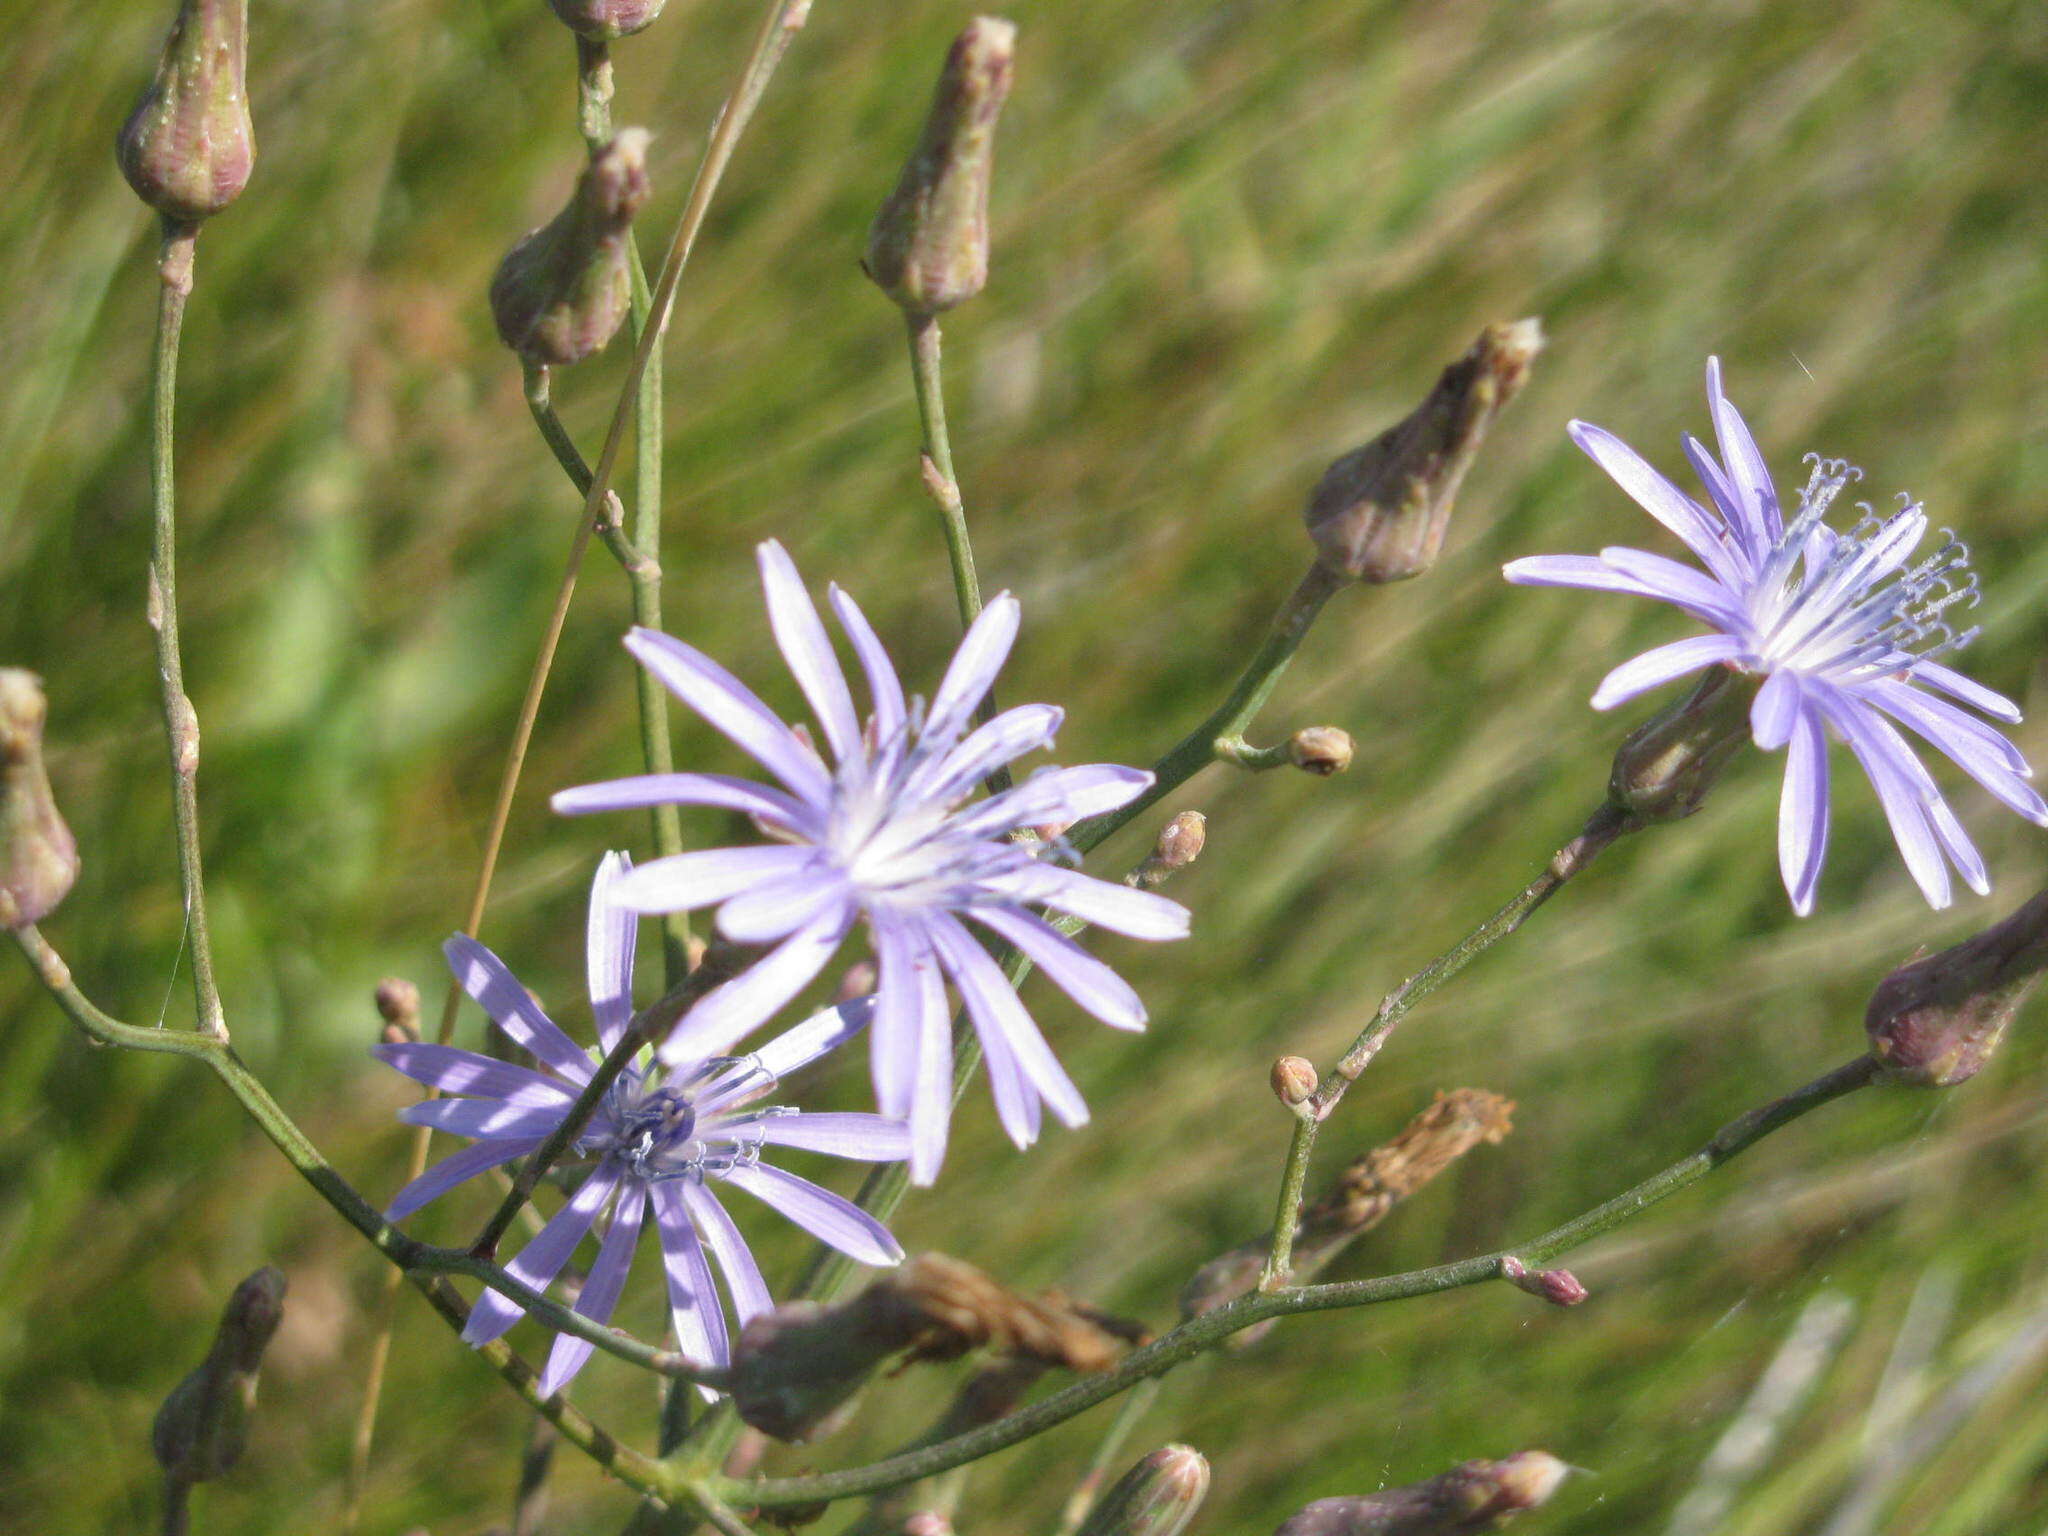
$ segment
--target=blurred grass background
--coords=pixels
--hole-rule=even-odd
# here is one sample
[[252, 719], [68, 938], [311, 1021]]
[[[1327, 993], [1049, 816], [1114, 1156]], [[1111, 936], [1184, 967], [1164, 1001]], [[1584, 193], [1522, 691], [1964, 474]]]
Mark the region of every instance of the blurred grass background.
[[[1000, 135], [994, 282], [946, 327], [957, 451], [986, 584], [1019, 592], [1028, 618], [1005, 696], [1064, 702], [1063, 760], [1149, 761], [1217, 699], [1305, 559], [1297, 506], [1327, 460], [1398, 417], [1486, 320], [1541, 314], [1552, 344], [1468, 484], [1446, 558], [1427, 579], [1337, 601], [1277, 697], [1263, 736], [1328, 721], [1360, 740], [1346, 777], [1205, 775], [1174, 801], [1210, 814], [1209, 853], [1176, 890], [1199, 914], [1190, 944], [1103, 946], [1154, 1005], [1146, 1037], [1099, 1031], [1042, 988], [1032, 994], [1097, 1117], [1019, 1159], [972, 1096], [941, 1188], [905, 1207], [902, 1238], [1162, 1324], [1195, 1263], [1264, 1227], [1286, 1130], [1263, 1079], [1282, 1049], [1326, 1060], [1396, 982], [1514, 888], [1595, 803], [1620, 729], [1584, 701], [1614, 660], [1684, 629], [1650, 604], [1505, 588], [1502, 559], [1662, 538], [1563, 438], [1568, 416], [1593, 417], [1672, 466], [1711, 351], [1785, 477], [1808, 447], [1861, 461], [1874, 500], [1908, 486], [1972, 542], [1989, 591], [1973, 673], [2039, 708], [2048, 622], [2048, 275], [2048, 14], [2025, 3], [1858, 0], [1836, 5], [1021, 0], [1019, 80]], [[401, 1176], [400, 1087], [368, 1063], [374, 980], [397, 972], [439, 999], [438, 940], [459, 921], [502, 748], [576, 508], [532, 433], [481, 298], [497, 256], [554, 208], [576, 169], [571, 45], [538, 0], [256, 0], [252, 45], [258, 176], [201, 240], [181, 394], [181, 559], [214, 919], [237, 1046], [373, 1199]], [[1527, 1531], [1660, 1531], [1801, 1312], [1824, 1290], [1853, 1309], [1766, 1466], [1730, 1493], [1717, 1532], [1820, 1531], [1860, 1484], [1870, 1531], [2036, 1533], [2048, 1519], [2040, 1010], [1983, 1078], [1949, 1094], [1871, 1093], [1830, 1108], [1573, 1262], [1595, 1299], [1564, 1315], [1501, 1287], [1287, 1324], [1253, 1350], [1173, 1375], [1130, 1448], [1186, 1438], [1216, 1463], [1203, 1530], [1261, 1532], [1299, 1504], [1538, 1444], [1586, 1469]], [[1531, 1235], [1688, 1151], [1724, 1119], [1856, 1053], [1867, 990], [1915, 946], [1959, 939], [2039, 887], [2042, 834], [1961, 791], [2001, 888], [1934, 915], [1913, 894], [1866, 789], [1846, 771], [1819, 915], [1792, 919], [1774, 869], [1775, 762], [1747, 759], [1694, 821], [1628, 842], [1406, 1028], [1323, 1137], [1324, 1168], [1393, 1131], [1438, 1088], [1481, 1085], [1518, 1100], [1517, 1124], [1357, 1248], [1339, 1274], [1421, 1265]], [[0, 1527], [36, 1533], [153, 1528], [148, 1423], [242, 1273], [276, 1260], [293, 1287], [245, 1466], [198, 1497], [210, 1533], [332, 1529], [379, 1269], [195, 1066], [89, 1052], [13, 963], [0, 968]], [[0, 655], [48, 678], [53, 771], [87, 864], [50, 934], [96, 999], [130, 1021], [186, 1015], [176, 884], [142, 601], [152, 234], [108, 153], [171, 7], [0, 3], [0, 134], [10, 173], [0, 230]], [[670, 625], [791, 705], [752, 591], [751, 544], [780, 537], [812, 578], [853, 586], [913, 676], [931, 677], [956, 633], [941, 545], [920, 494], [900, 323], [853, 265], [964, 5], [819, 2], [734, 165], [680, 299], [671, 342], [667, 510]], [[584, 883], [606, 829], [549, 818], [544, 793], [634, 766], [623, 582], [594, 555], [569, 628], [484, 937], [576, 1021]], [[406, 1300], [365, 1528], [467, 1534], [504, 1518], [527, 1416], [410, 1297]], [[655, 128], [653, 231], [666, 228], [754, 14], [738, 0], [673, 0], [656, 28], [617, 48], [621, 121]], [[1044, 1531], [1107, 1421], [1102, 1410], [981, 1469], [958, 1522], [965, 1533]], [[921, 1429], [945, 1385], [933, 1371], [877, 1388], [865, 1427], [771, 1465], [848, 1465]], [[551, 1530], [615, 1530], [629, 1501], [565, 1452]], [[600, 1358], [577, 1393], [631, 1439], [652, 1438], [648, 1387]], [[623, 366], [617, 351], [558, 382], [573, 425], [594, 442]], [[1913, 1449], [1867, 1433], [1889, 1359], [1886, 1411], [1950, 1426]], [[679, 757], [725, 768], [732, 754], [680, 721]], [[652, 1333], [659, 1310], [647, 1275], [620, 1320]], [[771, 1274], [803, 1251], [759, 1222]], [[858, 1061], [824, 1090], [859, 1101]]]

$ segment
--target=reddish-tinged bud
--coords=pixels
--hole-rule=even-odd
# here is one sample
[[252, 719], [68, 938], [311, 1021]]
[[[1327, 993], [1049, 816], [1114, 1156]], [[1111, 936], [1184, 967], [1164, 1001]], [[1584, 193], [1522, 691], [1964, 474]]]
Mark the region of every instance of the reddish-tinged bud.
[[1092, 1510], [1080, 1531], [1080, 1536], [1179, 1536], [1192, 1519], [1207, 1494], [1210, 1482], [1210, 1465], [1200, 1453], [1187, 1445], [1170, 1444], [1146, 1456], [1119, 1480]]
[[598, 42], [610, 41], [640, 32], [657, 19], [667, 0], [549, 0], [552, 9], [559, 19], [580, 36]]
[[420, 995], [417, 986], [402, 978], [390, 977], [380, 981], [375, 992], [375, 1004], [383, 1024], [381, 1038], [385, 1044], [413, 1043], [419, 1040]]
[[74, 838], [57, 808], [43, 761], [42, 747], [47, 705], [39, 677], [25, 670], [0, 667], [0, 927], [15, 928], [37, 923], [61, 902], [75, 881], [80, 865]]
[[246, 187], [255, 155], [245, 78], [247, 0], [184, 0], [165, 42], [155, 77], [116, 137], [117, 162], [136, 195], [166, 219], [183, 224], [196, 223], [226, 208]]
[[1291, 1108], [1306, 1102], [1315, 1092], [1319, 1084], [1318, 1074], [1312, 1063], [1298, 1056], [1283, 1056], [1275, 1061], [1271, 1069], [1270, 1082], [1273, 1092], [1282, 1104]]
[[627, 315], [630, 299], [629, 237], [631, 222], [650, 192], [645, 160], [649, 136], [643, 129], [625, 129], [591, 158], [568, 205], [553, 221], [521, 238], [501, 263], [491, 283], [490, 302], [500, 339], [528, 364], [564, 367], [588, 357], [607, 344]]
[[1531, 1271], [1516, 1257], [1509, 1255], [1501, 1260], [1501, 1277], [1516, 1288], [1560, 1307], [1576, 1306], [1588, 1299], [1589, 1293], [1581, 1282], [1567, 1269]]
[[1749, 712], [1759, 684], [1758, 678], [1716, 665], [1685, 696], [1630, 733], [1616, 754], [1610, 775], [1609, 802], [1626, 815], [1630, 827], [1682, 819], [1698, 811], [1736, 750], [1750, 738]]
[[1201, 812], [1185, 811], [1173, 817], [1158, 836], [1153, 857], [1166, 869], [1177, 870], [1189, 867], [1200, 855], [1206, 842], [1206, 818]]
[[1887, 977], [1876, 990], [1866, 1012], [1866, 1027], [1873, 1053], [1890, 1080], [1918, 1086], [1948, 1087], [1976, 1076], [2000, 1046], [2010, 1022], [2048, 964], [2048, 892], [2041, 893], [1997, 925], [1948, 950], [1906, 964]]
[[152, 1435], [154, 1453], [168, 1478], [188, 1485], [220, 1476], [238, 1461], [245, 1445], [249, 1413], [254, 1406], [260, 1362], [281, 1320], [286, 1281], [280, 1270], [267, 1266], [246, 1278], [236, 1289], [225, 1310], [207, 1359], [171, 1391], [155, 1419]]
[[1500, 1461], [1471, 1461], [1425, 1482], [1364, 1497], [1324, 1499], [1307, 1505], [1279, 1527], [1274, 1536], [1465, 1536], [1494, 1529], [1514, 1515], [1544, 1504], [1555, 1492], [1568, 1470], [1562, 1462], [1542, 1451], [1526, 1451]]
[[996, 122], [1011, 84], [1016, 27], [1008, 21], [979, 16], [958, 35], [949, 52], [922, 135], [895, 188], [878, 212], [869, 232], [863, 269], [888, 297], [912, 316], [929, 316], [951, 308], [978, 294], [986, 283], [988, 267], [987, 213]]
[[937, 1511], [919, 1511], [909, 1516], [902, 1525], [903, 1536], [954, 1536], [954, 1527], [946, 1515]]
[[1366, 583], [1387, 583], [1420, 575], [1438, 559], [1459, 487], [1494, 419], [1520, 389], [1543, 342], [1540, 322], [1534, 318], [1486, 327], [1467, 354], [1445, 370], [1432, 392], [1410, 416], [1366, 445], [1331, 463], [1302, 514], [1323, 566], [1333, 573]]
[[1288, 759], [1294, 766], [1317, 776], [1328, 776], [1344, 771], [1352, 761], [1354, 746], [1351, 736], [1341, 729], [1327, 726], [1302, 728], [1289, 738], [1287, 745]]

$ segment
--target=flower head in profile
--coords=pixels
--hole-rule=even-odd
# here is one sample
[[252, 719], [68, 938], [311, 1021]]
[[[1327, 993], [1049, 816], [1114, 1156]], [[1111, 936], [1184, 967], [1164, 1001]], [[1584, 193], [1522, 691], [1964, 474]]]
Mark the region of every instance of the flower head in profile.
[[1886, 516], [1859, 502], [1860, 519], [1842, 531], [1825, 521], [1833, 503], [1861, 471], [1843, 462], [1808, 456], [1809, 480], [1788, 515], [1750, 430], [1722, 390], [1718, 361], [1710, 358], [1705, 379], [1720, 457], [1688, 434], [1683, 446], [1708, 495], [1696, 502], [1610, 432], [1579, 420], [1569, 426], [1572, 439], [1640, 505], [1685, 544], [1705, 570], [1640, 550], [1614, 547], [1593, 556], [1538, 556], [1507, 564], [1510, 582], [1616, 592], [1664, 600], [1711, 628], [1712, 633], [1659, 646], [1613, 669], [1593, 695], [1593, 707], [1605, 710], [1686, 675], [1719, 665], [1762, 678], [1750, 715], [1751, 737], [1764, 751], [1789, 747], [1779, 820], [1780, 871], [1797, 913], [1812, 909], [1829, 829], [1828, 736], [1844, 741], [1869, 779], [1913, 879], [1933, 907], [1951, 901], [1950, 864], [1980, 895], [1990, 888], [1983, 860], [1899, 727], [1936, 748], [2005, 805], [2036, 824], [2048, 824], [2048, 806], [2027, 782], [2032, 771], [2018, 748], [1959, 704], [2007, 722], [2021, 719], [2017, 706], [1944, 663], [1978, 633], [1955, 627], [1951, 611], [1977, 606], [1979, 591], [1966, 546], [1945, 530], [1933, 552], [1915, 557], [1929, 530], [1924, 510], [1906, 497]]
[[976, 787], [995, 771], [1052, 742], [1063, 712], [1047, 703], [1018, 706], [972, 725], [1019, 631], [1019, 604], [1003, 593], [970, 626], [930, 702], [909, 698], [872, 628], [850, 596], [834, 586], [828, 600], [865, 676], [871, 713], [860, 717], [831, 640], [787, 553], [771, 540], [757, 550], [771, 628], [812, 711], [831, 761], [716, 662], [681, 641], [641, 628], [627, 636], [628, 650], [674, 694], [756, 760], [778, 783], [695, 773], [653, 775], [572, 789], [553, 798], [556, 810], [573, 814], [673, 803], [744, 811], [771, 842], [683, 853], [649, 862], [620, 882], [619, 901], [643, 913], [717, 907], [718, 930], [731, 941], [773, 946], [760, 961], [695, 1004], [660, 1049], [667, 1062], [726, 1052], [810, 984], [858, 923], [866, 922], [878, 964], [870, 1058], [879, 1108], [911, 1125], [913, 1178], [929, 1184], [942, 1161], [953, 1096], [947, 981], [957, 989], [980, 1039], [1000, 1120], [1018, 1146], [1036, 1139], [1042, 1103], [1069, 1126], [1087, 1120], [1085, 1103], [972, 925], [1031, 960], [1086, 1011], [1116, 1028], [1142, 1028], [1146, 1012], [1132, 988], [1032, 909], [1044, 907], [1136, 939], [1184, 937], [1189, 914], [1171, 900], [1064, 868], [1059, 846], [1022, 833], [1049, 824], [1063, 825], [1124, 805], [1151, 784], [1151, 774], [1113, 764], [1043, 769], [1009, 790], [976, 801]]
[[[772, 1305], [758, 1266], [716, 1191], [722, 1186], [745, 1191], [823, 1241], [865, 1264], [894, 1265], [904, 1254], [884, 1226], [849, 1201], [761, 1159], [768, 1148], [794, 1148], [871, 1162], [904, 1158], [909, 1140], [903, 1125], [863, 1113], [808, 1113], [763, 1103], [781, 1079], [865, 1029], [871, 1008], [864, 1000], [822, 1013], [745, 1057], [703, 1057], [645, 1069], [629, 1064], [607, 1091], [573, 1147], [586, 1169], [571, 1198], [509, 1264], [506, 1271], [535, 1290], [548, 1288], [607, 1211], [610, 1219], [574, 1308], [597, 1324], [610, 1321], [642, 1230], [651, 1218], [664, 1259], [678, 1348], [693, 1360], [720, 1366], [729, 1361], [729, 1330], [707, 1257], [716, 1263], [740, 1325]], [[444, 946], [454, 975], [502, 1032], [538, 1060], [536, 1069], [429, 1042], [381, 1044], [374, 1053], [398, 1071], [449, 1096], [407, 1107], [400, 1119], [473, 1139], [402, 1189], [387, 1213], [396, 1222], [470, 1178], [530, 1154], [561, 1124], [593, 1072], [595, 1059], [552, 1022], [503, 963], [475, 940], [457, 935]], [[604, 858], [593, 886], [588, 927], [589, 989], [600, 1047], [609, 1053], [632, 1021], [631, 979], [638, 917], [615, 900], [631, 863], [617, 852]], [[501, 1336], [523, 1314], [521, 1305], [486, 1289], [464, 1329], [464, 1340], [477, 1345]], [[574, 1336], [557, 1336], [540, 1383], [544, 1396], [560, 1390], [584, 1364], [595, 1346]]]

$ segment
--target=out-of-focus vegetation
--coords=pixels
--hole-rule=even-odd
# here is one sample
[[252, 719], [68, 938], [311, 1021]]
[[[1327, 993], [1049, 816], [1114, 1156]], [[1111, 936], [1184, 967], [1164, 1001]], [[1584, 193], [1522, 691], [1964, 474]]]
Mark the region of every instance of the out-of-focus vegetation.
[[[903, 1240], [1161, 1323], [1194, 1265], [1265, 1226], [1287, 1126], [1264, 1081], [1283, 1048], [1327, 1060], [1392, 985], [1513, 889], [1594, 804], [1623, 721], [1584, 707], [1607, 666], [1683, 628], [1651, 604], [1506, 588], [1502, 559], [1662, 538], [1563, 437], [1584, 414], [1674, 466], [1711, 351], [1787, 480], [1808, 447], [1861, 461], [1874, 500], [1909, 487], [1972, 542], [1989, 593], [1973, 673], [2038, 707], [2048, 626], [2047, 15], [2024, 3], [1852, 0], [1837, 5], [1023, 0], [1018, 81], [999, 144], [993, 283], [946, 327], [958, 456], [986, 585], [1018, 591], [1028, 619], [1005, 691], [1069, 707], [1062, 759], [1147, 762], [1214, 703], [1306, 557], [1297, 507], [1327, 460], [1398, 417], [1485, 321], [1540, 313], [1553, 342], [1468, 483], [1446, 558], [1430, 577], [1336, 602], [1269, 711], [1265, 735], [1328, 721], [1360, 741], [1347, 776], [1206, 774], [1174, 800], [1210, 814], [1208, 854], [1175, 890], [1199, 915], [1189, 944], [1107, 947], [1153, 1003], [1154, 1027], [1134, 1041], [1034, 992], [1097, 1118], [1020, 1158], [972, 1095], [941, 1187], [904, 1208]], [[536, 0], [256, 0], [251, 63], [260, 160], [249, 194], [201, 237], [181, 395], [182, 566], [216, 937], [237, 1045], [350, 1177], [381, 1199], [401, 1177], [403, 1087], [368, 1061], [374, 980], [395, 971], [439, 998], [438, 942], [459, 920], [501, 752], [577, 505], [535, 438], [482, 298], [497, 256], [554, 207], [577, 167], [571, 41]], [[1539, 1445], [1588, 1470], [1523, 1530], [1658, 1531], [1800, 1312], [1822, 1287], [1852, 1301], [1855, 1321], [1719, 1531], [1816, 1530], [1849, 1494], [1879, 1377], [1924, 1276], [1954, 1294], [1920, 1372], [1939, 1394], [1988, 1361], [2006, 1366], [1927, 1446], [1894, 1452], [1869, 1530], [2032, 1533], [2048, 1519], [2044, 1214], [2048, 1057], [2037, 1007], [1987, 1074], [1954, 1092], [1857, 1095], [1573, 1261], [1594, 1299], [1562, 1314], [1502, 1286], [1288, 1323], [1254, 1348], [1177, 1371], [1131, 1445], [1189, 1440], [1216, 1465], [1202, 1530], [1260, 1532], [1297, 1505]], [[1517, 1125], [1359, 1245], [1339, 1274], [1408, 1267], [1526, 1237], [1686, 1152], [1729, 1116], [1856, 1053], [1863, 997], [1915, 945], [1953, 942], [2039, 887], [2043, 834], [1960, 790], [2000, 889], [1930, 914], [1909, 887], [1867, 789], [1845, 772], [1818, 915], [1790, 916], [1772, 851], [1779, 763], [1748, 754], [1697, 819], [1630, 840], [1407, 1026], [1323, 1134], [1325, 1166], [1397, 1128], [1435, 1089], [1472, 1084], [1515, 1097]], [[195, 1065], [88, 1051], [11, 959], [0, 965], [0, 1525], [26, 1533], [144, 1529], [154, 1515], [148, 1424], [242, 1274], [274, 1260], [292, 1285], [245, 1463], [203, 1494], [209, 1532], [316, 1532], [335, 1522], [378, 1268]], [[130, 1021], [185, 1016], [179, 906], [143, 603], [152, 234], [108, 152], [171, 6], [0, 4], [0, 659], [48, 678], [51, 766], [86, 865], [48, 931], [94, 997]], [[962, 5], [821, 0], [750, 131], [682, 291], [670, 345], [667, 555], [670, 625], [790, 705], [752, 588], [750, 546], [768, 535], [858, 594], [914, 675], [931, 673], [956, 633], [942, 547], [920, 492], [900, 320], [855, 269], [868, 215], [894, 179]], [[544, 793], [634, 765], [623, 582], [594, 556], [570, 624], [484, 937], [575, 1021], [586, 876], [610, 827], [551, 819]], [[408, 1297], [370, 1493], [370, 1530], [468, 1534], [504, 1517], [526, 1413]], [[617, 48], [620, 120], [655, 129], [653, 231], [672, 216], [754, 12], [736, 0], [674, 0], [654, 30]], [[979, 1470], [958, 1523], [967, 1534], [1043, 1531], [1107, 1422], [1102, 1410]], [[863, 1428], [770, 1466], [850, 1465], [920, 1429], [944, 1388], [932, 1371], [877, 1388]], [[565, 1453], [556, 1528], [614, 1530], [629, 1501]], [[625, 1435], [651, 1440], [652, 1391], [601, 1357], [578, 1386]], [[574, 426], [594, 439], [624, 365], [617, 350], [558, 381]], [[723, 768], [732, 754], [685, 720], [678, 755]], [[651, 1334], [660, 1308], [642, 1285], [620, 1320]], [[771, 1274], [801, 1259], [786, 1233], [764, 1240]], [[859, 1101], [859, 1059], [825, 1090]]]

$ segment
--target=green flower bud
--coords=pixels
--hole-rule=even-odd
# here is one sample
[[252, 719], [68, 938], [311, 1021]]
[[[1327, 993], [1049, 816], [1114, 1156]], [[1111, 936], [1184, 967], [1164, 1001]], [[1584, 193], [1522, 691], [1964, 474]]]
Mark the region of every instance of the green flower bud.
[[155, 78], [117, 135], [116, 150], [119, 167], [138, 196], [167, 220], [194, 224], [224, 209], [242, 193], [253, 167], [255, 149], [246, 88], [247, 0], [184, 0], [165, 43]]
[[1210, 1465], [1200, 1453], [1187, 1445], [1170, 1444], [1143, 1458], [1115, 1484], [1089, 1514], [1079, 1536], [1178, 1536], [1192, 1519], [1207, 1494], [1210, 1482]]
[[1626, 816], [1629, 828], [1681, 819], [1697, 812], [1736, 750], [1750, 737], [1749, 713], [1760, 679], [1716, 665], [1688, 694], [1630, 733], [1615, 756], [1609, 786], [1610, 803]]
[[248, 1416], [254, 1406], [260, 1362], [281, 1320], [286, 1281], [280, 1270], [267, 1266], [246, 1277], [230, 1298], [206, 1360], [171, 1391], [155, 1419], [152, 1436], [153, 1450], [167, 1477], [188, 1485], [218, 1477], [237, 1463], [246, 1443]]
[[600, 42], [614, 40], [640, 32], [657, 20], [667, 0], [548, 0], [558, 18], [581, 37]]
[[1544, 341], [1539, 320], [1488, 325], [1464, 357], [1449, 366], [1427, 398], [1406, 419], [1329, 466], [1302, 513], [1322, 566], [1338, 575], [1374, 585], [1407, 579], [1428, 571], [1438, 558], [1459, 487], [1493, 421], [1521, 388]]
[[500, 339], [528, 364], [565, 367], [593, 354], [607, 345], [627, 315], [631, 290], [629, 244], [630, 223], [650, 192], [645, 157], [649, 136], [643, 129], [625, 129], [593, 156], [567, 206], [553, 221], [521, 238], [500, 264], [490, 287], [490, 302]]
[[0, 926], [15, 928], [37, 923], [61, 902], [75, 881], [80, 866], [74, 839], [57, 808], [42, 757], [42, 744], [47, 705], [38, 677], [22, 669], [0, 668]]
[[988, 262], [987, 213], [996, 122], [1010, 86], [1016, 27], [1004, 20], [980, 16], [952, 43], [922, 136], [897, 185], [876, 216], [869, 233], [863, 269], [891, 299], [911, 315], [928, 316], [952, 308], [979, 293], [986, 283]]
[[1543, 1451], [1526, 1451], [1500, 1461], [1471, 1461], [1427, 1481], [1363, 1497], [1324, 1499], [1308, 1505], [1280, 1526], [1274, 1536], [1465, 1536], [1494, 1529], [1511, 1517], [1545, 1503], [1562, 1483], [1567, 1467]]
[[2012, 1020], [2048, 964], [2048, 892], [2041, 893], [1997, 925], [1948, 950], [1907, 963], [1887, 977], [1875, 991], [1865, 1014], [1872, 1052], [1890, 1080], [1916, 1086], [1949, 1087], [1974, 1077], [1998, 1050]]

